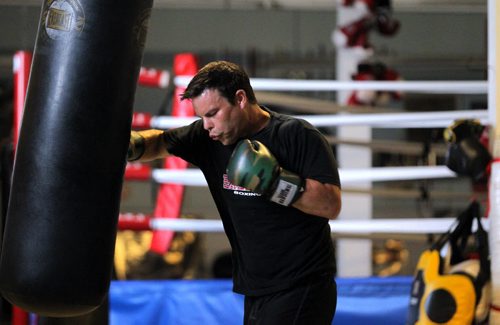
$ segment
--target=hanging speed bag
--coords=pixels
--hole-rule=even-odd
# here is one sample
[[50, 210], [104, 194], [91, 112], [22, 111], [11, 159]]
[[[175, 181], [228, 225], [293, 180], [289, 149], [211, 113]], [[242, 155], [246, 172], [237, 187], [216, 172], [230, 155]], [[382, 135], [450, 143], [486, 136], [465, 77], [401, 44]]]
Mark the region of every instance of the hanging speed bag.
[[35, 47], [22, 124], [14, 165], [13, 176], [0, 264], [0, 289], [3, 296], [13, 304], [31, 312], [50, 317], [69, 317], [87, 313], [98, 307], [104, 299], [109, 289], [122, 185], [131, 124], [134, 97], [152, 3], [152, 0], [44, 0]]

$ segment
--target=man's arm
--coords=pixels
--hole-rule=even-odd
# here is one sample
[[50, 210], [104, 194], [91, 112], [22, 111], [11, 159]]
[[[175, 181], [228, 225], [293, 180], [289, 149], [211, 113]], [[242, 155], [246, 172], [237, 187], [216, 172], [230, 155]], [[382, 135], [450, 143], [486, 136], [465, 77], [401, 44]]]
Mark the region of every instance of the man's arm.
[[168, 154], [163, 136], [164, 130], [150, 129], [149, 130], [137, 131], [131, 131], [131, 135], [130, 139], [129, 148], [127, 156], [127, 161], [135, 161], [144, 162], [166, 157]]
[[341, 191], [338, 186], [330, 184], [324, 184], [318, 181], [310, 179], [306, 179], [305, 191], [302, 194], [292, 205], [294, 207], [306, 213], [330, 219], [336, 219], [341, 211]]

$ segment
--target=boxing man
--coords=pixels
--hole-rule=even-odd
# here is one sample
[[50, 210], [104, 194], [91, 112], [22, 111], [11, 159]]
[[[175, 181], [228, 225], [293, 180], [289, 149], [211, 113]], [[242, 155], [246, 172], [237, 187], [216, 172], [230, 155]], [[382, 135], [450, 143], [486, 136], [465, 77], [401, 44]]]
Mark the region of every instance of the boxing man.
[[181, 99], [191, 100], [196, 114], [201, 118], [187, 126], [165, 131], [155, 129], [132, 132], [128, 160], [148, 161], [172, 154], [198, 166], [203, 172], [219, 212], [232, 249], [233, 279], [233, 291], [245, 295], [244, 312], [244, 324], [331, 324], [336, 308], [336, 285], [333, 277], [335, 268], [334, 252], [328, 220], [337, 218], [341, 208], [341, 193], [337, 164], [331, 148], [319, 131], [305, 121], [276, 113], [258, 104], [247, 74], [238, 65], [223, 61], [208, 63], [193, 77]]

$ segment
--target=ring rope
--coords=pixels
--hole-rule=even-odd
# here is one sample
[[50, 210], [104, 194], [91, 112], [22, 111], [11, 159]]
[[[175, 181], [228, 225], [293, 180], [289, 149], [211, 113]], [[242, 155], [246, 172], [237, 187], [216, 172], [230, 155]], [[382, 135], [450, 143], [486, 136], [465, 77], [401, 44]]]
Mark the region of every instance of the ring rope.
[[[304, 119], [317, 127], [356, 125], [400, 128], [411, 127], [426, 128], [443, 127], [447, 127], [453, 123], [456, 119], [476, 119], [487, 125], [488, 123], [488, 110], [461, 110], [459, 111], [446, 111], [424, 112], [400, 113], [357, 114], [319, 115], [299, 115], [295, 117]], [[151, 127], [161, 129], [168, 129], [183, 126], [191, 123], [198, 119], [197, 117], [180, 117], [154, 116], [150, 120]]]
[[360, 146], [368, 148], [374, 152], [380, 152], [397, 154], [416, 155], [422, 155], [426, 150], [440, 156], [445, 156], [447, 152], [447, 147], [445, 143], [431, 143], [429, 149], [425, 148], [426, 143], [422, 142], [418, 142], [376, 139], [369, 141], [360, 141], [356, 139], [341, 138], [339, 137], [326, 135], [325, 137], [330, 145], [341, 145]]
[[[339, 169], [339, 174], [342, 184], [357, 183], [361, 182], [386, 181], [414, 180], [421, 179], [450, 178], [457, 177], [455, 173], [445, 166], [406, 166], [404, 167], [375, 167], [371, 168]], [[153, 169], [152, 174], [153, 180], [158, 183], [169, 183], [180, 184], [190, 186], [208, 186], [201, 170], [193, 168], [185, 170], [167, 169]]]
[[[488, 85], [487, 81], [354, 81], [320, 80], [286, 79], [266, 78], [251, 78], [250, 81], [254, 90], [279, 91], [327, 91], [350, 90], [376, 90], [397, 91], [427, 93], [431, 93], [466, 94], [487, 94], [488, 90]], [[192, 78], [189, 76], [175, 76], [174, 81], [176, 86], [186, 87]]]
[[[331, 233], [342, 234], [372, 234], [376, 233], [395, 234], [432, 234], [443, 233], [449, 230], [457, 218], [410, 218], [406, 219], [378, 219], [330, 220]], [[133, 214], [129, 213], [120, 215], [120, 230], [160, 230], [183, 231], [210, 232], [224, 232], [222, 221], [215, 219], [184, 219], [162, 218], [150, 218], [142, 214]], [[485, 229], [489, 229], [489, 223], [488, 219], [483, 219], [482, 222]]]

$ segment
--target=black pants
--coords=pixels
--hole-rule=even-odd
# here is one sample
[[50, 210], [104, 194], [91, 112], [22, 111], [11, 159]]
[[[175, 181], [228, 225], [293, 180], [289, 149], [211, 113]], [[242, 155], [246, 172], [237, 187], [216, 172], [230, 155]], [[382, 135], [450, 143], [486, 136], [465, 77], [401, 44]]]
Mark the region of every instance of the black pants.
[[314, 278], [287, 290], [278, 292], [274, 294], [256, 297], [245, 297], [244, 310], [244, 325], [297, 325], [301, 324], [314, 325], [331, 325], [335, 312], [337, 300], [337, 295], [336, 284], [331, 275]]

